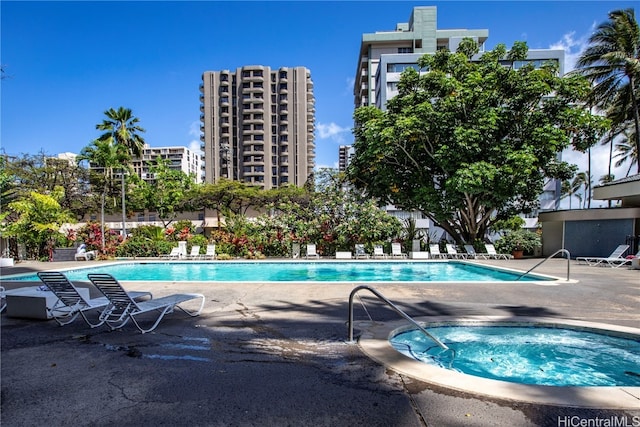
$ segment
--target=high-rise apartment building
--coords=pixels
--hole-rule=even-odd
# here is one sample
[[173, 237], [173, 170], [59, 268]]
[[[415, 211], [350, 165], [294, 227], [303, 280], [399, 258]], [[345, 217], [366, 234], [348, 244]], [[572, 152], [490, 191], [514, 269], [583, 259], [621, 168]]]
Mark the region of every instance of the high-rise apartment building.
[[302, 186], [313, 173], [315, 162], [314, 128], [315, 124], [315, 101], [310, 71], [304, 67], [281, 68], [274, 70], [266, 66], [245, 66], [232, 71], [206, 71], [202, 77], [203, 81], [200, 86], [202, 146], [205, 176], [205, 182], [213, 183], [222, 178], [239, 181], [269, 189], [289, 184]]
[[[150, 169], [156, 164], [158, 158], [168, 161], [168, 168], [183, 172], [194, 177], [194, 182], [198, 183], [202, 182], [202, 174], [201, 161], [199, 153], [195, 152], [184, 146], [154, 147], [145, 144], [140, 157], [136, 156], [132, 157], [130, 165], [136, 175], [146, 182], [152, 182], [156, 179]], [[58, 154], [59, 158], [71, 159], [75, 160], [76, 155], [71, 153]], [[103, 168], [94, 164], [89, 164], [89, 168], [99, 173], [103, 173]], [[121, 176], [121, 170], [116, 170], [114, 174], [115, 178], [119, 181]]]
[[202, 182], [202, 172], [200, 155], [186, 147], [182, 146], [156, 147], [151, 147], [145, 143], [141, 157], [136, 157], [132, 158], [132, 166], [137, 175], [145, 181], [153, 181], [155, 178], [150, 171], [151, 167], [155, 165], [158, 158], [167, 161], [170, 169], [181, 171], [188, 175], [192, 175], [196, 183]]
[[[407, 67], [415, 67], [417, 59], [425, 54], [434, 53], [440, 49], [448, 49], [455, 52], [462, 39], [467, 37], [472, 38], [478, 42], [481, 51], [485, 50], [483, 45], [488, 37], [488, 30], [484, 29], [478, 30], [459, 29], [455, 30], [437, 30], [437, 9], [434, 5], [424, 7], [414, 7], [408, 23], [397, 23], [394, 31], [384, 31], [363, 34], [359, 55], [354, 87], [355, 107], [379, 104], [379, 108], [384, 108], [386, 103], [381, 97], [376, 96], [376, 90], [380, 83], [379, 75], [389, 74], [391, 78], [399, 75]], [[395, 60], [384, 61], [384, 69], [381, 63], [389, 55], [393, 55]]]
[[[456, 51], [459, 44], [465, 38], [472, 38], [479, 44], [480, 52], [474, 59], [479, 58], [484, 52], [489, 33], [487, 29], [437, 29], [437, 8], [433, 6], [413, 7], [408, 23], [397, 23], [394, 31], [384, 31], [363, 34], [359, 54], [354, 86], [354, 107], [373, 105], [382, 110], [386, 110], [387, 101], [397, 95], [397, 87], [402, 71], [409, 67], [417, 68], [417, 61], [422, 55], [434, 53], [441, 49], [447, 49], [452, 52]], [[539, 66], [549, 61], [556, 62], [561, 76], [564, 72], [564, 51], [549, 49], [529, 49], [527, 61], [517, 61], [512, 65], [517, 68], [529, 63]], [[545, 186], [540, 198], [540, 210], [551, 210], [559, 207], [560, 183], [556, 180], [551, 180]], [[530, 225], [536, 222], [536, 218], [528, 218], [526, 222]]]

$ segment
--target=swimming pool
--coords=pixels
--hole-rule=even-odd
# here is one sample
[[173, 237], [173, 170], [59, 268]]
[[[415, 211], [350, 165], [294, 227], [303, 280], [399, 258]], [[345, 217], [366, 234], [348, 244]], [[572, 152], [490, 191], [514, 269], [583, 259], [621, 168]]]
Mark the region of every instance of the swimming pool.
[[[117, 263], [63, 271], [70, 280], [87, 280], [87, 273], [108, 273], [122, 281], [177, 281], [228, 282], [505, 282], [517, 280], [521, 273], [480, 265], [455, 261], [437, 262], [383, 261], [369, 262], [365, 261], [351, 262], [304, 262], [300, 261], [282, 262], [263, 261], [253, 262], [182, 262], [131, 262]], [[556, 279], [537, 275], [526, 275], [519, 281], [550, 281]], [[38, 281], [37, 275], [25, 275], [5, 278], [5, 280]]]

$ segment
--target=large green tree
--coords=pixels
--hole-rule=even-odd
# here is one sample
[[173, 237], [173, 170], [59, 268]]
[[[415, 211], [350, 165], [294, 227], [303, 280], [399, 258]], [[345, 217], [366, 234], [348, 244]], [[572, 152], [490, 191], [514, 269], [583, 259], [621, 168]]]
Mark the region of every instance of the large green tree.
[[69, 159], [58, 158], [42, 152], [35, 154], [25, 154], [18, 156], [4, 156], [3, 161], [3, 168], [11, 179], [11, 193], [13, 198], [28, 197], [31, 191], [48, 194], [60, 187], [64, 190], [59, 201], [63, 208], [71, 210], [76, 217], [80, 218], [92, 207], [86, 196], [89, 190], [88, 185], [88, 171]]
[[169, 160], [158, 157], [154, 165], [150, 167], [149, 171], [154, 177], [153, 181], [146, 183], [140, 180], [139, 186], [138, 196], [132, 196], [134, 206], [139, 195], [141, 197], [137, 207], [157, 213], [158, 218], [162, 221], [165, 228], [176, 218], [178, 213], [183, 212], [187, 209], [188, 202], [186, 195], [191, 188], [195, 186], [194, 177], [188, 175], [182, 171], [170, 168], [170, 162]]
[[518, 41], [509, 52], [503, 44], [484, 54], [478, 62], [471, 61], [468, 54], [443, 51], [423, 56], [418, 62], [423, 74], [410, 68], [403, 72], [398, 87], [398, 95], [390, 100], [384, 112], [372, 106], [358, 108], [355, 112], [355, 155], [347, 171], [350, 181], [367, 194], [409, 210], [420, 210], [460, 243], [484, 238], [487, 230], [493, 223], [536, 208], [545, 182], [548, 178], [569, 179], [576, 168], [558, 159], [558, 154], [572, 144], [583, 147], [595, 142], [601, 123], [579, 104], [589, 91], [588, 82], [578, 76], [559, 78], [556, 64], [549, 63], [537, 69], [527, 61], [527, 45]]
[[[608, 20], [599, 25], [589, 39], [589, 46], [581, 55], [577, 62], [575, 72], [584, 76], [594, 84], [589, 101], [603, 109], [617, 103], [622, 105], [619, 109], [630, 114], [617, 115], [619, 121], [632, 120], [636, 135], [640, 134], [640, 120], [638, 104], [638, 88], [640, 77], [640, 28], [635, 17], [634, 9], [626, 9], [609, 12]], [[640, 154], [640, 138], [635, 138], [635, 152]], [[637, 165], [640, 174], [640, 161]]]

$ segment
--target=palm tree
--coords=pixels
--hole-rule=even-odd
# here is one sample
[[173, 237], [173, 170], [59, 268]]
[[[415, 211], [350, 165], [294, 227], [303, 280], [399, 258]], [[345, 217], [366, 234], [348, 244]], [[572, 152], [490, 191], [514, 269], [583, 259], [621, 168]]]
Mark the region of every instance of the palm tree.
[[572, 199], [574, 196], [578, 198], [579, 204], [582, 203], [582, 195], [578, 192], [585, 182], [586, 180], [586, 172], [580, 172], [575, 175], [572, 181], [566, 180], [562, 182], [561, 187], [561, 194], [563, 194], [562, 198], [569, 197], [569, 209], [572, 209]]
[[123, 164], [129, 161], [130, 156], [123, 145], [117, 145], [113, 144], [113, 139], [110, 138], [102, 141], [98, 139], [93, 141], [90, 145], [82, 149], [78, 157], [78, 161], [88, 160], [92, 165], [102, 169], [101, 219], [102, 244], [101, 248], [104, 252], [105, 244], [104, 220], [105, 202], [106, 193], [113, 187], [113, 168], [121, 168]]
[[638, 161], [637, 141], [636, 134], [627, 129], [623, 133], [623, 138], [616, 143], [615, 148], [617, 154], [612, 157], [618, 159], [615, 164], [617, 168], [629, 161], [630, 163], [625, 176], [629, 176], [631, 170], [634, 164], [640, 164]]
[[[594, 84], [591, 96], [591, 103], [604, 109], [616, 101], [625, 100], [626, 105], [630, 105], [635, 126], [636, 134], [640, 134], [640, 121], [637, 98], [637, 81], [640, 77], [640, 28], [635, 18], [634, 9], [630, 9], [611, 11], [608, 16], [609, 20], [599, 25], [589, 39], [589, 46], [578, 59], [575, 72], [584, 76]], [[636, 138], [636, 150], [640, 153], [640, 140]], [[640, 163], [638, 163], [638, 171], [640, 174]], [[621, 95], [626, 92], [626, 96]]]
[[96, 125], [96, 129], [106, 131], [97, 139], [101, 141], [106, 141], [110, 140], [115, 141], [115, 145], [121, 145], [127, 148], [127, 149], [132, 156], [140, 157], [144, 148], [145, 140], [138, 134], [146, 131], [138, 125], [139, 119], [132, 115], [132, 110], [120, 106], [117, 111], [112, 108], [104, 112], [107, 118], [100, 124]]
[[[610, 174], [603, 175], [600, 177], [599, 184], [602, 185], [612, 182], [615, 180], [615, 176], [613, 174], [609, 173]], [[611, 207], [612, 203], [612, 201], [610, 198], [608, 201], [608, 207]]]

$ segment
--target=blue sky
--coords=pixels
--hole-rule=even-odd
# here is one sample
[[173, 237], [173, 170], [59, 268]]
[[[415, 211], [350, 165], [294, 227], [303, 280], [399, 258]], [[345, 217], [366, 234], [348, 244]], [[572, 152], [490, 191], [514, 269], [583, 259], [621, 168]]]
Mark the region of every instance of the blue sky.
[[[570, 69], [594, 27], [607, 19], [607, 11], [636, 6], [632, 1], [470, 1], [419, 2], [397, 1], [301, 1], [297, 2], [201, 1], [190, 2], [148, 1], [134, 2], [116, 1], [98, 2], [76, 1], [4, 1], [0, 2], [1, 22], [0, 60], [8, 76], [1, 83], [1, 147], [7, 154], [78, 152], [100, 134], [94, 126], [103, 120], [105, 109], [123, 106], [131, 109], [147, 132], [143, 136], [151, 146], [185, 145], [199, 148], [199, 86], [203, 71], [237, 68], [244, 65], [305, 66], [311, 70], [316, 100], [316, 160], [318, 166], [337, 166], [338, 145], [352, 143], [353, 81], [362, 34], [394, 29], [397, 22], [407, 22], [414, 6], [438, 6], [438, 29], [489, 29], [488, 50], [500, 42], [510, 47], [514, 41], [523, 40], [532, 48], [564, 47], [566, 51], [566, 69]], [[569, 160], [580, 164], [582, 158], [567, 156]], [[627, 171], [624, 167], [616, 176], [621, 177]], [[596, 154], [595, 163], [605, 161]], [[597, 178], [606, 171], [593, 173]]]

